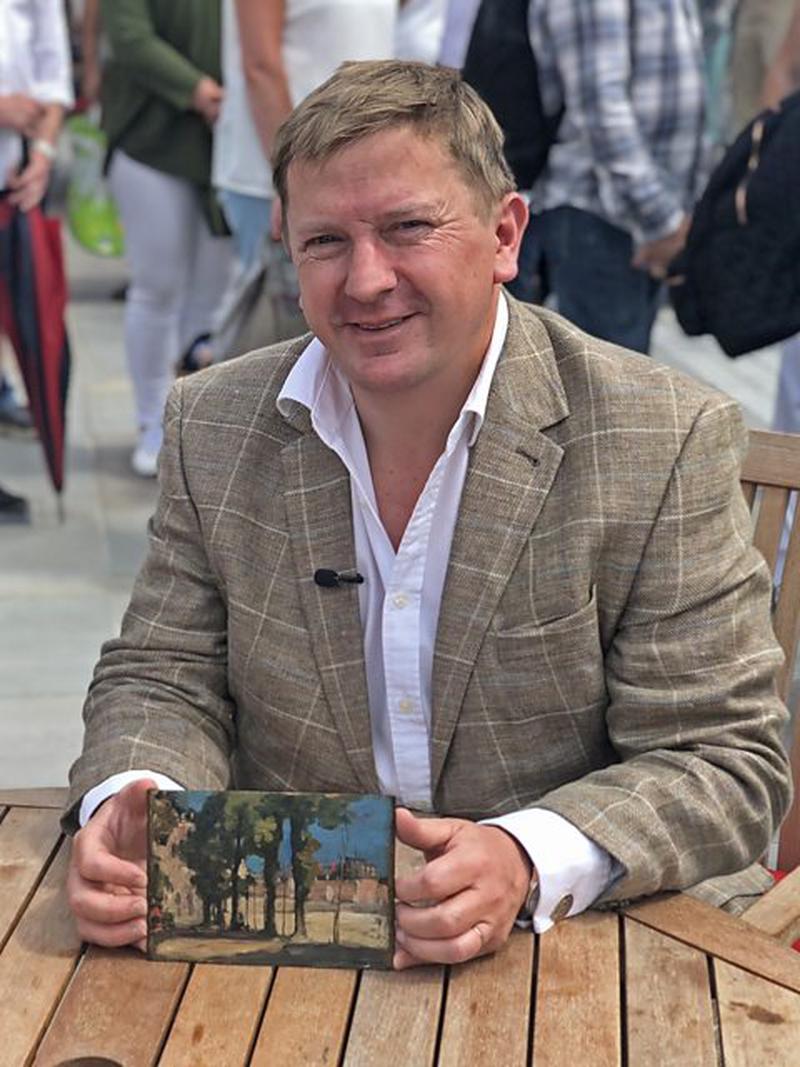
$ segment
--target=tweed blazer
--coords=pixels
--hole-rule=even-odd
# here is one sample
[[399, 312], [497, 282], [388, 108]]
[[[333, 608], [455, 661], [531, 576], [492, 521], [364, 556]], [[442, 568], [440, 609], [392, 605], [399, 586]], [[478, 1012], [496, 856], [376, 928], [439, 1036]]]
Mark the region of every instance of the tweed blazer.
[[[436, 812], [475, 819], [536, 805], [559, 813], [618, 859], [626, 872], [607, 894], [609, 901], [680, 888], [748, 867], [765, 848], [788, 803], [790, 778], [779, 735], [787, 714], [773, 686], [781, 655], [770, 626], [770, 579], [765, 563], [750, 543], [750, 519], [737, 481], [746, 435], [735, 402], [660, 365], [587, 336], [555, 314], [510, 301], [510, 326], [491, 389], [485, 421], [471, 452], [445, 583], [434, 656], [430, 759]], [[150, 526], [150, 546], [118, 638], [105, 644], [85, 705], [85, 749], [71, 771], [71, 804], [64, 825], [75, 828], [75, 804], [86, 790], [114, 772], [138, 767], [162, 772], [193, 788], [247, 787], [274, 790], [377, 791], [357, 590], [319, 588], [312, 579], [316, 567], [355, 568], [349, 476], [337, 456], [318, 440], [300, 404], [285, 418], [276, 410], [276, 395], [308, 338], [265, 349], [178, 382], [168, 402], [158, 504]], [[764, 888], [763, 876], [732, 881], [725, 894]]]

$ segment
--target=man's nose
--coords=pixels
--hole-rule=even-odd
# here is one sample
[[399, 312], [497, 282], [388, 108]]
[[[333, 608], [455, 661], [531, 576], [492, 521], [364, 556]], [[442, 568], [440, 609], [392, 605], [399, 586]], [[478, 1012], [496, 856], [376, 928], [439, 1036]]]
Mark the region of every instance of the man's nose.
[[371, 238], [353, 243], [349, 260], [347, 278], [345, 284], [345, 292], [348, 297], [363, 303], [371, 302], [381, 295], [395, 288], [397, 281], [395, 271], [388, 251], [378, 239]]

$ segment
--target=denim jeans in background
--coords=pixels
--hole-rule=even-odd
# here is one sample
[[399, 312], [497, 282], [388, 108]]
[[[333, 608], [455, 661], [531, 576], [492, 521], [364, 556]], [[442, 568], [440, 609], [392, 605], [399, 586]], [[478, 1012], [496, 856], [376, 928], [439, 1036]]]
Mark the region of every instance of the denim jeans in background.
[[539, 302], [550, 293], [554, 298], [558, 311], [578, 327], [597, 337], [643, 353], [648, 353], [652, 327], [659, 307], [662, 286], [647, 273], [630, 265], [634, 253], [632, 237], [626, 232], [587, 211], [565, 206], [531, 217], [523, 241], [518, 278], [509, 287], [514, 295], [522, 299]]
[[245, 269], [249, 267], [256, 261], [269, 231], [272, 201], [268, 198], [239, 193], [228, 189], [219, 189], [217, 196], [233, 236], [235, 255]]

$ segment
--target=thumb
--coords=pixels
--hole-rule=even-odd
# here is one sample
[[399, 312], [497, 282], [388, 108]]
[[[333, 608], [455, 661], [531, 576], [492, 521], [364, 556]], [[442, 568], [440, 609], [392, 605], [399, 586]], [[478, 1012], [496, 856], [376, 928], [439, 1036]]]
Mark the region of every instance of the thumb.
[[157, 783], [149, 778], [141, 778], [127, 785], [116, 795], [114, 809], [116, 825], [121, 829], [126, 828], [131, 828], [132, 824], [141, 823], [146, 819], [148, 798], [148, 792], [158, 788]]
[[426, 853], [440, 850], [445, 847], [453, 835], [454, 829], [452, 820], [437, 818], [419, 818], [415, 816], [406, 808], [400, 807], [396, 809], [396, 829], [397, 837], [403, 844]]

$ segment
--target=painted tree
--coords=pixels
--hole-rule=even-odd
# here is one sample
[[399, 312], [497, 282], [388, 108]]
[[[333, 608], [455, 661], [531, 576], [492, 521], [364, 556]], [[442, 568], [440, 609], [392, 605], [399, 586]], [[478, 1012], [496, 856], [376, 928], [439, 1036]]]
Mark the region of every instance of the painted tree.
[[263, 931], [267, 937], [277, 937], [276, 918], [277, 884], [279, 869], [279, 853], [283, 837], [284, 807], [283, 798], [265, 794], [257, 803], [254, 812], [254, 851], [264, 861], [263, 876], [265, 896], [265, 905]]
[[230, 873], [231, 914], [230, 929], [234, 931], [242, 928], [242, 923], [239, 911], [241, 883], [239, 872], [246, 856], [254, 850], [254, 833], [255, 819], [252, 799], [248, 796], [234, 793], [226, 796], [221, 829], [222, 844]]
[[191, 872], [190, 879], [202, 903], [203, 913], [203, 925], [209, 927], [216, 925], [224, 931], [224, 904], [230, 884], [230, 870], [223, 830], [223, 821], [225, 809], [225, 795], [214, 794], [208, 797], [193, 819], [194, 829], [179, 846], [178, 855]]
[[286, 797], [290, 826], [290, 838], [292, 858], [292, 871], [295, 887], [295, 936], [307, 936], [305, 905], [312, 885], [319, 872], [319, 865], [315, 857], [320, 842], [311, 835], [310, 827], [313, 822], [327, 830], [331, 830], [349, 820], [348, 810], [349, 802], [347, 798], [327, 796], [316, 797], [298, 794]]

